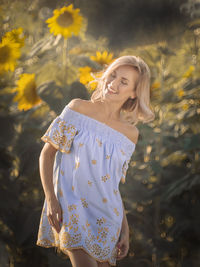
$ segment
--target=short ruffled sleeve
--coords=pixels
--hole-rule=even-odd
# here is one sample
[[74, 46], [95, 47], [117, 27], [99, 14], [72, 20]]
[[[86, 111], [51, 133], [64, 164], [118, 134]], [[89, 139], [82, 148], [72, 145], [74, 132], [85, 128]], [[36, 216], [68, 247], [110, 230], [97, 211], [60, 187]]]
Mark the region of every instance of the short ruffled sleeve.
[[68, 110], [66, 105], [61, 114], [55, 118], [48, 128], [45, 133], [41, 138], [42, 141], [50, 143], [52, 145], [58, 150], [65, 153], [70, 153], [71, 147], [75, 136], [78, 132], [77, 126], [75, 121], [71, 120]]
[[130, 158], [129, 160], [125, 160], [122, 167], [121, 174], [121, 180], [120, 178], [121, 183], [123, 183], [124, 184], [126, 180], [126, 175], [129, 165]]
[[[129, 165], [129, 163], [133, 154], [133, 153], [135, 149], [135, 145], [133, 142], [130, 146], [126, 146], [126, 151], [124, 147], [124, 149], [120, 149], [120, 150], [122, 153], [122, 155], [121, 154], [120, 158], [122, 157], [122, 159], [120, 165], [120, 181], [123, 185], [124, 184], [126, 180], [126, 176]], [[125, 151], [127, 152], [124, 152]], [[120, 153], [119, 154], [120, 156]]]

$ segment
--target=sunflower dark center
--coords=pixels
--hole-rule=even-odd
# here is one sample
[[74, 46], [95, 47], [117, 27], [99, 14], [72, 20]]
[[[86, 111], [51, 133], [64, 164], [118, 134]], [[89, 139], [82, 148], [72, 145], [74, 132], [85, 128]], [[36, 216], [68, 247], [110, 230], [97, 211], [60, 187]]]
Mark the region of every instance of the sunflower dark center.
[[67, 11], [64, 12], [64, 13], [59, 16], [58, 15], [57, 22], [60, 26], [65, 28], [66, 27], [70, 26], [73, 22], [73, 17], [71, 13]]
[[3, 64], [7, 62], [9, 57], [10, 57], [10, 48], [7, 46], [2, 46], [4, 47], [0, 47], [0, 64]]
[[34, 80], [29, 81], [26, 85], [26, 87], [24, 91], [24, 98], [25, 98], [27, 102], [31, 103], [34, 102], [37, 97], [36, 88], [36, 84]]

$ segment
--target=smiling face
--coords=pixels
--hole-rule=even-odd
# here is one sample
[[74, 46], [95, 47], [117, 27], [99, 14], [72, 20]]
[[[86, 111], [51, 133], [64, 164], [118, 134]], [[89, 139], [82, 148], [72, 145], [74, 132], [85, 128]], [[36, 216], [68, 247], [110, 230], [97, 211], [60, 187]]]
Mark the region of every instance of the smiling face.
[[139, 75], [138, 71], [131, 66], [127, 65], [123, 65], [118, 67], [111, 72], [106, 79], [106, 81], [104, 95], [107, 99], [107, 97], [114, 99], [114, 98], [122, 101], [123, 102], [127, 100], [129, 98], [135, 98], [135, 90], [134, 92], [135, 85], [139, 77]]

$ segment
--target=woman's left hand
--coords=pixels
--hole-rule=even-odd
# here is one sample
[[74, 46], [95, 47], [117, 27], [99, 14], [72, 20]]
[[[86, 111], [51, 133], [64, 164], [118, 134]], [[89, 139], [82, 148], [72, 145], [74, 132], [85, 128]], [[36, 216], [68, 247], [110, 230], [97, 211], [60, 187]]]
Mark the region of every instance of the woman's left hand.
[[128, 252], [129, 248], [129, 233], [127, 232], [121, 232], [119, 240], [116, 245], [117, 249], [117, 258], [115, 259], [120, 260], [126, 256]]

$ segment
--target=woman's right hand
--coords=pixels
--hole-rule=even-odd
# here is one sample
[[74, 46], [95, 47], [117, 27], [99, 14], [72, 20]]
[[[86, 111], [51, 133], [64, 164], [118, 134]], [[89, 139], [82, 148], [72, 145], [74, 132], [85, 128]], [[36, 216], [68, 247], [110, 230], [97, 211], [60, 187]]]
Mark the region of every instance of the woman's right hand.
[[59, 233], [61, 228], [60, 224], [62, 223], [62, 209], [60, 204], [56, 197], [54, 197], [47, 201], [47, 217], [49, 222], [52, 227], [54, 227], [57, 232], [58, 233]]

